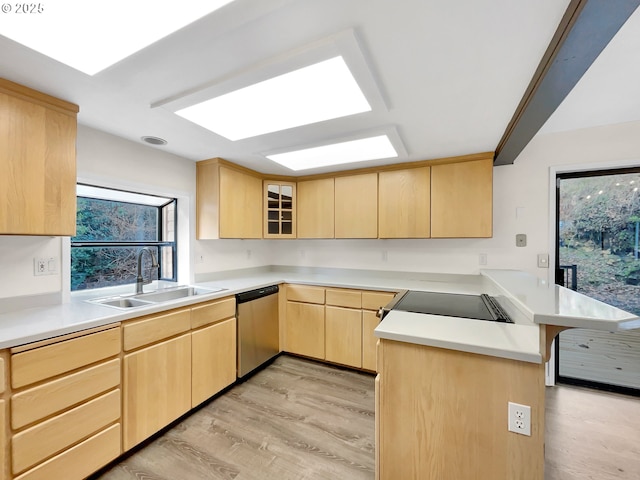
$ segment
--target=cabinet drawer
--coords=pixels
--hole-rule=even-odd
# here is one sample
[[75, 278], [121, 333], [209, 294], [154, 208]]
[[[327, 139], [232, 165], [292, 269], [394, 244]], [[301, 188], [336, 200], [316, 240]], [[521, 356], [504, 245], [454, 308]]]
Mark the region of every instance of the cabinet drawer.
[[124, 344], [124, 350], [128, 351], [189, 331], [191, 323], [190, 316], [190, 310], [185, 309], [163, 315], [155, 316], [145, 319], [124, 324], [123, 328]]
[[326, 289], [326, 304], [328, 305], [361, 309], [362, 301], [362, 294], [360, 291], [344, 289]]
[[68, 340], [12, 355], [11, 360], [11, 384], [15, 389], [83, 367], [115, 355], [119, 354], [121, 341], [120, 327]]
[[15, 480], [49, 480], [54, 479], [81, 480], [118, 457], [121, 453], [120, 442], [121, 431], [120, 424], [115, 424], [64, 452], [39, 465], [21, 476], [15, 478]]
[[11, 399], [11, 416], [12, 428], [16, 430], [24, 426], [71, 407], [110, 389], [116, 387], [120, 384], [120, 370], [121, 362], [119, 358], [78, 372], [16, 394]]
[[192, 308], [191, 313], [191, 328], [194, 329], [219, 321], [229, 319], [227, 318], [235, 317], [235, 308], [236, 306], [234, 297], [227, 298], [203, 305]]
[[115, 390], [17, 434], [12, 438], [12, 466], [14, 474], [20, 473], [47, 458], [63, 450], [67, 447], [91, 435], [110, 423], [119, 420], [121, 399], [120, 390]]
[[304, 285], [287, 285], [286, 292], [287, 290], [287, 300], [306, 303], [323, 304], [325, 303], [325, 289], [321, 287], [308, 286]]
[[372, 292], [362, 291], [362, 308], [368, 310], [377, 310], [390, 302], [394, 298], [396, 294], [392, 292]]

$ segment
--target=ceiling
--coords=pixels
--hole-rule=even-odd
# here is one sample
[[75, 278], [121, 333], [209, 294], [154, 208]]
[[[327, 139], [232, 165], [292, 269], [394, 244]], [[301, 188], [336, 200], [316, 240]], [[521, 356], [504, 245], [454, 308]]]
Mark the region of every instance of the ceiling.
[[[291, 171], [267, 159], [264, 154], [359, 137], [367, 133], [392, 132], [403, 142], [404, 150], [398, 158], [357, 163], [361, 167], [476, 153], [495, 150], [568, 5], [569, 0], [321, 0], [238, 0], [91, 77], [0, 36], [0, 76], [80, 105], [79, 123], [140, 143], [140, 137], [148, 135], [167, 139], [168, 145], [156, 148], [193, 160], [221, 157], [264, 173], [292, 175]], [[239, 88], [255, 72], [312, 50], [317, 46], [346, 35], [354, 38], [377, 91], [373, 111], [237, 141], [227, 140], [174, 114], [170, 107], [176, 98], [208, 88]], [[637, 11], [543, 128], [547, 132], [640, 119], [640, 99], [634, 87], [640, 83], [640, 65], [635, 59], [640, 43], [640, 17]], [[350, 168], [354, 165], [299, 171], [303, 174]]]

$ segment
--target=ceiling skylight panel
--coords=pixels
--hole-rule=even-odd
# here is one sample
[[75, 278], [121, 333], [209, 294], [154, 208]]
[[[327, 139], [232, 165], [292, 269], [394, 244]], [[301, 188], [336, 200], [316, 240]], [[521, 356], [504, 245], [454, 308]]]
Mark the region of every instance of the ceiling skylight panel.
[[149, 0], [53, 0], [34, 4], [7, 3], [2, 7], [10, 10], [27, 7], [29, 12], [20, 14], [10, 11], [0, 15], [0, 34], [67, 65], [88, 74], [93, 75], [227, 4], [233, 0], [183, 0], [179, 3], [161, 2]]
[[387, 134], [378, 136], [338, 143], [288, 152], [279, 154], [267, 155], [268, 158], [292, 170], [296, 171], [328, 166], [371, 160], [394, 158], [398, 155]]
[[371, 107], [342, 57], [338, 56], [231, 92], [183, 109], [176, 111], [177, 114], [222, 136], [233, 141], [369, 111]]

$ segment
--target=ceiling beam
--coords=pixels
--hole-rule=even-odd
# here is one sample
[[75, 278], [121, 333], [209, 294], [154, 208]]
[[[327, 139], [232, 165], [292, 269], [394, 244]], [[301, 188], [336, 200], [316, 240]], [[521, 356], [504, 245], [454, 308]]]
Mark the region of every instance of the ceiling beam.
[[640, 5], [640, 0], [572, 0], [526, 91], [496, 149], [494, 165], [512, 164], [524, 148], [540, 129], [627, 20]]

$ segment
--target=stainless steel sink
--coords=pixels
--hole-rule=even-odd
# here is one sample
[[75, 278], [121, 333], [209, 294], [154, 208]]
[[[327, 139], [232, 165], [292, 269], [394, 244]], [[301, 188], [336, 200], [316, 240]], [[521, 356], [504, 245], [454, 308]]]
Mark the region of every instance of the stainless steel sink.
[[111, 298], [95, 300], [92, 302], [107, 306], [120, 309], [125, 309], [148, 306], [154, 303], [142, 300], [133, 298], [123, 298], [111, 297]]
[[107, 306], [119, 309], [125, 309], [138, 308], [168, 302], [198, 295], [203, 295], [225, 290], [222, 288], [202, 288], [190, 286], [181, 286], [177, 287], [172, 287], [142, 294], [114, 296], [103, 298], [89, 300], [89, 302]]
[[214, 289], [205, 289], [188, 286], [178, 287], [152, 292], [135, 295], [133, 298], [138, 299], [143, 299], [150, 302], [158, 303], [199, 295], [213, 293], [224, 290], [220, 288]]

